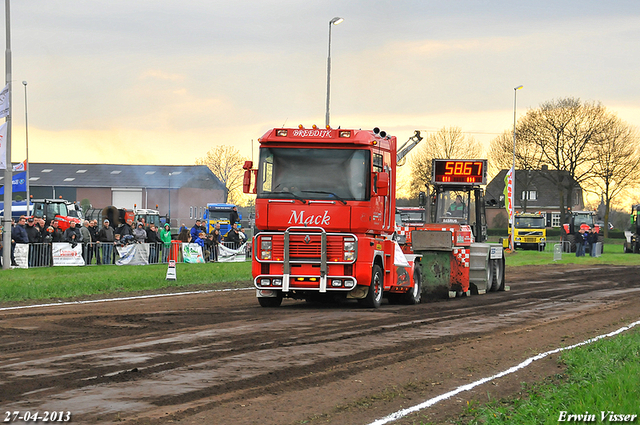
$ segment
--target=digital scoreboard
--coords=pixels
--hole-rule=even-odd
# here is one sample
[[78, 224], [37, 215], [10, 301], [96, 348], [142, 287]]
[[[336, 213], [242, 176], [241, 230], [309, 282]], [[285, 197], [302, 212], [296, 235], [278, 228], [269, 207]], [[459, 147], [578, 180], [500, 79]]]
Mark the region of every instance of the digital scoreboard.
[[439, 184], [460, 184], [485, 185], [487, 182], [487, 160], [465, 160], [443, 159], [433, 159], [432, 168], [432, 183]]

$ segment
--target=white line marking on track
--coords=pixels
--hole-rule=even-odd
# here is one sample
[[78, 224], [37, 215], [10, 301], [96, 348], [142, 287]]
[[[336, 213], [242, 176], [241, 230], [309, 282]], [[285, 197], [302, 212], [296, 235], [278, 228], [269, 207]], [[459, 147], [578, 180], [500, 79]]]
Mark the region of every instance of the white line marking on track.
[[604, 338], [614, 336], [628, 330], [640, 324], [640, 321], [636, 321], [613, 332], [595, 337], [587, 340], [567, 347], [563, 347], [548, 351], [529, 358], [519, 364], [493, 376], [479, 380], [475, 382], [461, 386], [456, 389], [418, 404], [409, 408], [400, 410], [367, 425], [383, 425], [401, 418], [410, 414], [432, 406], [439, 402], [447, 399], [459, 393], [470, 390], [478, 386], [517, 371], [531, 364], [533, 361], [540, 360], [552, 354], [582, 346], [589, 344]]
[[53, 307], [69, 305], [76, 305], [96, 303], [119, 301], [123, 301], [144, 299], [177, 296], [200, 294], [219, 292], [242, 291], [256, 288], [249, 288], [238, 288], [214, 290], [208, 290], [161, 294], [115, 298], [94, 300], [66, 302], [20, 306], [0, 308], [0, 312], [5, 311], [36, 308], [49, 307]]

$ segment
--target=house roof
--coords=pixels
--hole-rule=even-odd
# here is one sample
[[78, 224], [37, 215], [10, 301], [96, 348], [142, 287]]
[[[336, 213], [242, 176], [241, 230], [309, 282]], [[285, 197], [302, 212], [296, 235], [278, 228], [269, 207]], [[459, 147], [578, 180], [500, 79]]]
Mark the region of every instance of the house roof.
[[[520, 196], [521, 191], [536, 191], [537, 195], [537, 199], [533, 200], [527, 200], [527, 208], [536, 208], [559, 207], [558, 191], [557, 187], [553, 182], [558, 180], [559, 174], [564, 174], [563, 178], [573, 180], [566, 171], [552, 170], [516, 170], [515, 187], [515, 200], [516, 208], [520, 207], [522, 203]], [[485, 195], [485, 201], [495, 200], [497, 205], [499, 205], [500, 196], [504, 196], [505, 181], [505, 176], [508, 170], [503, 169], [489, 183], [486, 188]], [[580, 185], [574, 182], [574, 187], [581, 189]]]
[[34, 186], [103, 187], [133, 187], [163, 189], [185, 187], [225, 190], [225, 185], [204, 165], [181, 166], [147, 165], [96, 164], [29, 163], [29, 185]]

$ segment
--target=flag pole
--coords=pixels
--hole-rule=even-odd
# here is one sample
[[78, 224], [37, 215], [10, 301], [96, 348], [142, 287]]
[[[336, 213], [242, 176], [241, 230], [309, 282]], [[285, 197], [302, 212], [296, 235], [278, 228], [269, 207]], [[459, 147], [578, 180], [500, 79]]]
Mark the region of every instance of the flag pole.
[[4, 203], [3, 226], [3, 269], [9, 269], [11, 266], [11, 227], [12, 187], [11, 147], [11, 50], [10, 13], [10, 0], [5, 0], [6, 38], [5, 64], [6, 72], [6, 84], [10, 86], [7, 94], [9, 103], [9, 114], [6, 118], [7, 131], [6, 134], [6, 166], [4, 174]]

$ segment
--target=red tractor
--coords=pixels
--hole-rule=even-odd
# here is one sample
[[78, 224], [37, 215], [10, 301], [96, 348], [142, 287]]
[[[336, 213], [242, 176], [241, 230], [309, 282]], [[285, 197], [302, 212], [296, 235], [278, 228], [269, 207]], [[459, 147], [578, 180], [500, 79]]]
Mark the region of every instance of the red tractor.
[[[563, 246], [563, 250], [566, 252], [575, 252], [576, 246], [575, 235], [581, 228], [588, 232], [592, 227], [598, 235], [597, 243], [601, 243], [603, 253], [604, 249], [603, 246], [604, 240], [604, 236], [596, 222], [596, 213], [593, 211], [571, 211], [569, 218], [569, 223], [563, 224], [561, 232], [561, 239]], [[589, 252], [590, 247], [587, 244], [586, 248], [586, 252]]]

